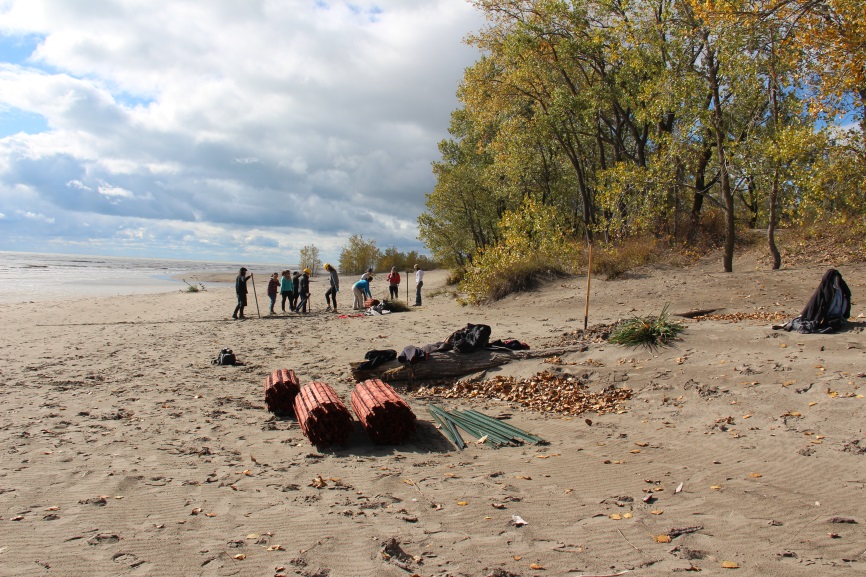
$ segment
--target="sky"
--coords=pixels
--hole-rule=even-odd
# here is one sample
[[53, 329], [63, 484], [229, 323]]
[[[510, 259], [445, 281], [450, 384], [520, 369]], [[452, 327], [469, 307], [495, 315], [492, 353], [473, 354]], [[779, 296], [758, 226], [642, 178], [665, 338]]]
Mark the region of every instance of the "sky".
[[418, 238], [417, 217], [424, 209], [424, 196], [435, 184], [430, 164], [439, 159], [438, 142], [445, 138], [463, 71], [479, 57], [462, 39], [483, 26], [483, 17], [465, 0], [75, 0], [0, 0], [0, 250], [257, 262], [297, 262], [298, 249], [313, 243], [325, 260], [337, 260], [350, 235], [358, 234], [380, 246], [426, 252]]

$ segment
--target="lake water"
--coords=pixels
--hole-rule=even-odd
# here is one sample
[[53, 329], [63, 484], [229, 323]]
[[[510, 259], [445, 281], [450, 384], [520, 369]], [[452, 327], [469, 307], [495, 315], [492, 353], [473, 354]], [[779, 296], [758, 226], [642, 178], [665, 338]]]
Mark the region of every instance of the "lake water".
[[228, 283], [198, 280], [199, 275], [205, 278], [214, 274], [225, 274], [227, 279], [233, 279], [241, 265], [256, 271], [257, 279], [261, 271], [278, 271], [289, 266], [264, 264], [243, 265], [233, 263], [181, 260], [8, 252], [0, 251], [0, 303], [6, 303], [53, 300], [91, 296], [107, 296], [169, 292], [186, 289], [187, 285], [182, 279], [197, 286], [201, 281], [206, 287], [228, 286]]

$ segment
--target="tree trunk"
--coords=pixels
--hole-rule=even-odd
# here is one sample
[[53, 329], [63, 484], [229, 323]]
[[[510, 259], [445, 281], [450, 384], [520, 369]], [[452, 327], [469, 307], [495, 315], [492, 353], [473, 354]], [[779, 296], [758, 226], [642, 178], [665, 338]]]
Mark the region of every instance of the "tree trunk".
[[[725, 272], [732, 272], [735, 243], [735, 211], [734, 198], [731, 186], [726, 156], [724, 121], [719, 82], [719, 65], [717, 61], [715, 51], [711, 48], [707, 48], [707, 65], [708, 79], [712, 93], [713, 111], [713, 127], [715, 134], [720, 176], [721, 190], [724, 203], [725, 217], [725, 233], [723, 267]], [[704, 40], [707, 46], [711, 45], [709, 33], [705, 31]]]
[[385, 382], [410, 381], [460, 377], [518, 360], [556, 356], [571, 352], [579, 352], [587, 350], [586, 344], [546, 349], [519, 351], [497, 350], [482, 350], [466, 354], [453, 351], [431, 353], [428, 359], [415, 364], [399, 363], [394, 360], [367, 371], [358, 369], [364, 362], [351, 362], [350, 366], [353, 378], [358, 382], [377, 378]]
[[779, 181], [779, 170], [777, 166], [774, 171], [773, 183], [769, 200], [769, 220], [767, 232], [767, 237], [770, 251], [773, 258], [772, 270], [778, 270], [781, 266], [781, 255], [776, 245], [775, 238], [775, 230], [777, 219], [777, 208], [776, 210]]

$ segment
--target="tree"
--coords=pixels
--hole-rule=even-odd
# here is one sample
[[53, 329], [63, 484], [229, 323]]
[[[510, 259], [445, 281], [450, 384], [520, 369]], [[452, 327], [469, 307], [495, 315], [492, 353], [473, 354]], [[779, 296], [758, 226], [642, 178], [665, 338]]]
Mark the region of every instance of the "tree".
[[380, 251], [376, 246], [376, 242], [373, 240], [365, 241], [362, 235], [352, 235], [349, 239], [347, 244], [342, 248], [340, 256], [340, 270], [348, 274], [359, 274], [371, 267], [375, 268], [380, 255]]
[[299, 265], [301, 269], [310, 269], [313, 276], [317, 275], [323, 263], [320, 259], [319, 249], [314, 245], [305, 245], [299, 252]]

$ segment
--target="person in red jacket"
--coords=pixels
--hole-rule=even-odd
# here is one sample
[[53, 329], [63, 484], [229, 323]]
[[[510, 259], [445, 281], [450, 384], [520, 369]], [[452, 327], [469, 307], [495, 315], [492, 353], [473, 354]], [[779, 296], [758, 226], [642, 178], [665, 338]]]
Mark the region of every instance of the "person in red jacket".
[[394, 299], [398, 299], [398, 290], [401, 279], [400, 275], [396, 267], [392, 267], [391, 272], [386, 277], [389, 283], [389, 288], [390, 298]]

